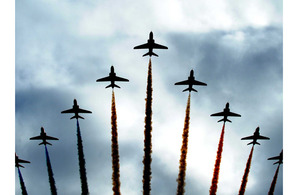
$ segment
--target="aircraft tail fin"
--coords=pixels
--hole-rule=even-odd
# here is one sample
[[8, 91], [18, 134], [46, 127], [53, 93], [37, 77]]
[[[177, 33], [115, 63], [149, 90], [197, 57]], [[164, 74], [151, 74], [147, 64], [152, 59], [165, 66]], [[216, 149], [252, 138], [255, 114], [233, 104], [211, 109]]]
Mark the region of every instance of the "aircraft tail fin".
[[253, 144], [253, 145], [257, 144], [259, 145], [261, 144], [255, 141], [254, 143], [254, 141], [247, 144], [248, 145]]
[[157, 57], [159, 56], [153, 52], [149, 52], [145, 54], [144, 53], [143, 57], [149, 55], [151, 57], [153, 55]]
[[107, 86], [106, 87], [106, 88], [113, 87], [113, 85], [111, 84]]
[[183, 92], [188, 91], [192, 91], [196, 92], [198, 91], [193, 88], [187, 88], [183, 90]]
[[224, 119], [219, 120], [218, 122], [224, 121], [224, 122], [228, 121], [229, 122], [233, 122], [228, 119], [222, 118]]
[[52, 145], [52, 144], [46, 141], [44, 141], [39, 144], [40, 145], [45, 144], [43, 145], [49, 144], [47, 145]]
[[118, 85], [114, 84], [115, 87], [120, 88]]
[[[77, 118], [76, 115], [70, 118], [71, 119]], [[78, 115], [78, 118], [85, 119], [84, 118]]]

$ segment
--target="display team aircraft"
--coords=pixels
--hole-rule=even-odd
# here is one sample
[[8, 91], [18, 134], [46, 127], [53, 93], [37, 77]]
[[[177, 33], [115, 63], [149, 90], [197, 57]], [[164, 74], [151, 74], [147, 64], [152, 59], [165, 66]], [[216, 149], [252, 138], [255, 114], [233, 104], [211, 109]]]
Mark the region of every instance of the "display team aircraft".
[[151, 57], [153, 55], [158, 57], [158, 55], [153, 52], [153, 49], [168, 49], [168, 47], [155, 43], [155, 39], [154, 41], [153, 36], [152, 30], [149, 35], [149, 38], [147, 43], [134, 47], [134, 49], [149, 49], [149, 52], [143, 55], [143, 57], [149, 55]]
[[245, 137], [240, 140], [254, 140], [246, 145], [253, 144], [253, 145], [257, 144], [259, 145], [261, 144], [257, 142], [258, 139], [267, 140], [271, 139], [267, 137], [265, 137], [260, 135], [259, 131], [259, 127], [257, 127], [253, 135], [251, 136]]
[[60, 112], [63, 114], [66, 113], [74, 113], [75, 115], [69, 119], [75, 119], [73, 118], [79, 119], [77, 118], [85, 119], [79, 115], [77, 114], [80, 113], [92, 113], [92, 112], [87, 110], [81, 109], [80, 109], [78, 104], [77, 106], [77, 101], [78, 100], [74, 99], [73, 104], [74, 102], [73, 107], [74, 108]]
[[229, 105], [228, 101], [226, 104], [226, 106], [223, 110], [223, 112], [216, 113], [214, 114], [209, 115], [212, 116], [221, 116], [225, 117], [217, 122], [220, 122], [222, 121], [227, 122], [225, 121], [232, 122], [227, 118], [228, 116], [235, 117], [241, 117], [241, 115], [236, 113], [230, 112]]
[[96, 80], [96, 82], [104, 82], [109, 81], [112, 83], [109, 85], [105, 87], [107, 88], [111, 87], [113, 88], [115, 87], [120, 88], [119, 86], [115, 84], [115, 81], [126, 82], [130, 81], [127, 79], [116, 76], [116, 73], [114, 72], [114, 68], [115, 67], [111, 66], [111, 73], [110, 71], [109, 76]]
[[54, 137], [48, 136], [47, 136], [46, 132], [45, 132], [43, 127], [41, 127], [41, 132], [39, 136], [31, 137], [30, 140], [42, 140], [42, 141], [39, 145], [43, 144], [46, 145], [46, 144], [53, 145], [45, 140], [59, 140], [59, 139]]
[[175, 85], [186, 85], [190, 86], [188, 88], [183, 90], [183, 92], [188, 90], [189, 92], [193, 91], [197, 92], [197, 89], [196, 91], [193, 87], [192, 89], [193, 85], [200, 85], [207, 86], [207, 84], [196, 80], [195, 81], [194, 72], [192, 69], [190, 72], [190, 77], [189, 75], [188, 80], [183, 81], [175, 83]]
[[279, 165], [283, 163], [283, 150], [282, 150], [279, 156], [275, 156], [275, 157], [268, 158], [268, 160], [279, 160], [276, 162], [272, 164], [274, 165], [275, 164], [279, 164]]
[[24, 166], [18, 163], [31, 163], [29, 161], [23, 160], [19, 158], [16, 154], [15, 152], [15, 167], [20, 167], [24, 168]]

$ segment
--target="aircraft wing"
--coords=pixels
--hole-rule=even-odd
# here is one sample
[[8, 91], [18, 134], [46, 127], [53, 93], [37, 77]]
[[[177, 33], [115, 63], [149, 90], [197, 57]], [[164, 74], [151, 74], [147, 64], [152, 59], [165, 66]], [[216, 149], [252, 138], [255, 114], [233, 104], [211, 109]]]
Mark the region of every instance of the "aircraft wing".
[[114, 80], [117, 81], [121, 81], [128, 82], [130, 80], [120, 77], [116, 76]]
[[108, 75], [108, 77], [101, 78], [95, 81], [97, 82], [110, 81], [111, 81], [111, 79]]
[[43, 138], [41, 136], [37, 136], [35, 137], [31, 137], [30, 140], [39, 140]]
[[92, 113], [92, 112], [87, 110], [81, 109], [79, 107], [78, 112], [79, 113]]
[[153, 43], [153, 48], [160, 49], [168, 49], [168, 47], [164, 46], [159, 44]]
[[254, 139], [254, 136], [247, 136], [249, 137], [245, 137], [240, 140], [250, 140]]
[[54, 137], [48, 136], [46, 134], [46, 139], [49, 140], [59, 140], [59, 139]]
[[74, 109], [72, 109], [74, 108], [70, 109], [60, 112], [63, 113], [75, 113]]
[[193, 83], [193, 85], [202, 85], [207, 86], [207, 84], [196, 80], [194, 80]]
[[268, 160], [280, 160], [280, 156], [278, 156], [274, 157], [268, 158]]
[[18, 158], [18, 163], [30, 163], [30, 162], [25, 160], [19, 159]]
[[225, 116], [225, 113], [223, 112], [219, 112], [219, 113], [212, 114], [209, 116]]
[[257, 139], [265, 139], [269, 140], [270, 138], [264, 136], [260, 136], [260, 134]]
[[227, 116], [232, 116], [241, 117], [241, 115], [231, 112], [228, 112]]
[[134, 49], [148, 49], [149, 48], [149, 44], [147, 43], [145, 44], [144, 44], [134, 47]]
[[184, 80], [186, 81], [183, 81], [175, 83], [175, 85], [189, 85], [189, 81], [188, 80]]

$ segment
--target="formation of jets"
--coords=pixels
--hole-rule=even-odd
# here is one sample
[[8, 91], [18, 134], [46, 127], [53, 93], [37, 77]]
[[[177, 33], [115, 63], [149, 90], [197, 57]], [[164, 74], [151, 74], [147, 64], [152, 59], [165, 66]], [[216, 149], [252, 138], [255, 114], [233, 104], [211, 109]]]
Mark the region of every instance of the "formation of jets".
[[258, 126], [252, 136], [245, 137], [240, 140], [254, 140], [246, 145], [254, 144], [253, 145], [257, 144], [259, 145], [261, 144], [256, 141], [259, 139], [263, 140], [267, 140], [271, 139], [269, 137], [261, 136], [259, 132], [259, 128]]
[[183, 92], [187, 91], [191, 92], [192, 91], [196, 92], [198, 91], [194, 89], [193, 86], [194, 85], [200, 85], [207, 86], [207, 84], [196, 80], [195, 81], [194, 72], [192, 69], [190, 72], [190, 77], [189, 75], [188, 80], [183, 81], [175, 83], [175, 85], [188, 85], [188, 88], [184, 89]]
[[46, 144], [53, 145], [45, 140], [59, 140], [59, 139], [54, 137], [48, 136], [44, 130], [43, 126], [42, 128], [41, 126], [41, 132], [39, 136], [31, 137], [30, 140], [42, 140], [42, 141], [39, 145], [43, 144], [46, 145]]
[[78, 100], [74, 99], [73, 104], [73, 108], [66, 110], [65, 110], [61, 112], [62, 114], [67, 113], [74, 113], [75, 115], [69, 119], [74, 119], [74, 118], [78, 119], [79, 118], [84, 119], [83, 117], [78, 114], [81, 113], [93, 113], [90, 111], [79, 108], [79, 104], [78, 106], [77, 101]]
[[143, 55], [143, 57], [149, 55], [151, 57], [153, 55], [158, 57], [158, 55], [153, 52], [153, 49], [168, 49], [168, 47], [155, 43], [155, 39], [154, 41], [153, 36], [152, 30], [149, 35], [149, 38], [147, 43], [134, 47], [134, 49], [149, 49], [149, 52]]
[[19, 158], [16, 154], [15, 152], [15, 167], [20, 167], [24, 168], [24, 166], [19, 163], [30, 163], [30, 161], [27, 161]]
[[278, 155], [280, 156], [277, 156], [273, 157], [267, 159], [269, 160], [279, 160], [277, 162], [273, 163], [273, 165], [278, 164], [279, 164], [279, 165], [283, 163], [283, 149], [280, 154]]
[[104, 82], [109, 81], [112, 83], [109, 85], [105, 87], [107, 88], [111, 87], [113, 88], [115, 87], [120, 88], [119, 86], [115, 84], [115, 81], [126, 82], [130, 81], [129, 80], [121, 77], [116, 76], [116, 73], [114, 72], [114, 68], [115, 67], [111, 66], [111, 73], [110, 71], [109, 76], [96, 80], [96, 82]]
[[241, 117], [241, 115], [236, 113], [230, 112], [229, 105], [229, 104], [227, 101], [225, 108], [224, 107], [223, 112], [216, 113], [214, 114], [209, 115], [212, 116], [223, 116], [223, 119], [222, 119], [217, 122], [225, 121], [223, 122], [229, 121], [227, 122], [231, 122], [228, 118], [228, 116], [233, 117]]

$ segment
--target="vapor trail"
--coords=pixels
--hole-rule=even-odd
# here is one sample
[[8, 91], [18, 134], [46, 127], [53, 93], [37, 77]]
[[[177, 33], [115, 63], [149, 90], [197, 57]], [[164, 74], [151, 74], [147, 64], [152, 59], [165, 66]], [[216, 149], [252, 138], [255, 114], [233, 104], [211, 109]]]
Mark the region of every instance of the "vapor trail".
[[18, 166], [18, 173], [20, 181], [21, 188], [22, 192], [22, 195], [28, 195], [26, 190], [25, 183], [24, 183], [22, 175], [20, 170]]
[[111, 122], [112, 132], [111, 130], [112, 136], [111, 140], [112, 142], [111, 148], [112, 150], [112, 169], [113, 171], [112, 176], [113, 188], [114, 195], [120, 195], [120, 179], [119, 154], [118, 141], [117, 122], [117, 117], [115, 104], [115, 100], [114, 91], [112, 93], [112, 98], [111, 117]]
[[85, 162], [83, 150], [82, 140], [80, 130], [78, 119], [77, 120], [77, 143], [78, 149], [79, 167], [80, 177], [81, 181], [82, 195], [87, 195], [89, 194], [87, 180], [86, 173]]
[[246, 187], [248, 177], [250, 170], [251, 163], [254, 147], [254, 145], [253, 145], [249, 156], [247, 162], [246, 167], [245, 169], [243, 178], [241, 184], [239, 192], [239, 195], [244, 195]]
[[221, 160], [222, 156], [223, 145], [225, 129], [225, 121], [222, 128], [222, 130], [218, 146], [218, 149], [215, 164], [214, 171], [213, 175], [212, 182], [210, 189], [210, 195], [216, 195], [217, 188], [218, 182], [219, 173]]
[[145, 114], [145, 124], [144, 137], [145, 135], [144, 142], [144, 157], [143, 161], [144, 165], [143, 176], [143, 193], [144, 195], [148, 195], [150, 194], [151, 186], [151, 165], [152, 157], [151, 159], [152, 147], [152, 119], [152, 74], [151, 57], [149, 60], [148, 72], [147, 85], [146, 97]]
[[178, 184], [177, 189], [177, 195], [181, 195], [184, 194], [185, 190], [184, 188], [185, 186], [186, 165], [186, 160], [188, 149], [188, 141], [189, 129], [190, 111], [190, 93], [189, 93], [186, 110], [186, 113], [184, 127], [182, 137], [181, 158], [180, 156], [180, 159], [179, 172], [177, 180]]
[[45, 146], [45, 150], [46, 158], [48, 173], [50, 186], [51, 194], [53, 195], [57, 195], [57, 190], [55, 184], [55, 182], [52, 169], [50, 159], [47, 148], [46, 144]]
[[269, 190], [268, 195], [273, 195], [274, 193], [276, 183], [278, 175], [280, 164], [279, 164], [276, 171], [274, 176]]

